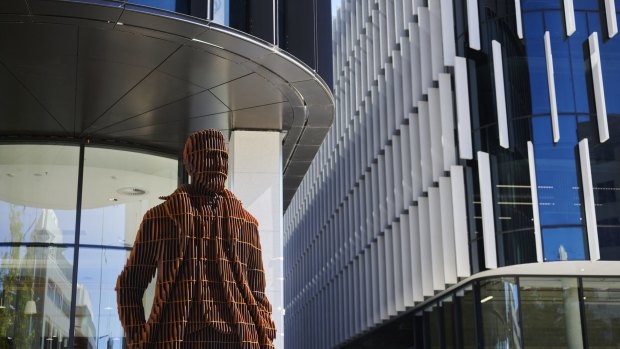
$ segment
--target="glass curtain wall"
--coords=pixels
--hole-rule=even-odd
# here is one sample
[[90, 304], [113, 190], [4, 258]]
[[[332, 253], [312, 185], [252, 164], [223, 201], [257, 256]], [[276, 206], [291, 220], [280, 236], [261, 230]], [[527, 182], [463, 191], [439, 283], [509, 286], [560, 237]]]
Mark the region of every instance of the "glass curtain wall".
[[[69, 348], [71, 330], [74, 335], [74, 348], [124, 348], [123, 332], [118, 318], [115, 289], [116, 278], [124, 266], [143, 215], [147, 209], [160, 203], [159, 196], [170, 194], [177, 186], [178, 163], [176, 159], [128, 151], [85, 146], [84, 153], [81, 211], [77, 211], [80, 162], [80, 147], [72, 145], [39, 145], [17, 144], [0, 146], [0, 348]], [[153, 295], [151, 289], [144, 294], [145, 312], [149, 313]], [[80, 217], [78, 235], [75, 227]], [[72, 316], [74, 320], [74, 328], [70, 329]]]
[[[456, 12], [457, 54], [468, 58], [468, 67], [474, 149], [490, 154], [498, 260], [500, 266], [536, 261], [532, 202], [527, 143], [533, 143], [533, 164], [535, 171], [543, 250], [544, 261], [589, 259], [580, 162], [578, 143], [586, 137], [589, 143], [593, 190], [601, 256], [602, 260], [620, 260], [620, 211], [618, 193], [620, 189], [620, 100], [613, 95], [620, 87], [620, 41], [617, 37], [607, 38], [604, 1], [574, 0], [576, 32], [569, 36], [565, 34], [564, 9], [561, 0], [520, 0], [524, 39], [517, 36], [514, 1], [478, 0], [478, 10], [482, 48], [478, 51], [468, 49], [466, 9], [459, 5]], [[593, 32], [598, 33], [599, 46], [610, 136], [609, 140], [601, 143], [598, 135], [597, 116], [592, 85], [588, 39]], [[500, 146], [494, 81], [493, 40], [500, 42], [510, 145], [507, 149]], [[544, 40], [545, 32], [549, 32], [553, 64], [560, 137], [556, 142], [553, 137]], [[475, 162], [466, 162], [473, 176], [467, 192], [473, 205], [470, 217], [477, 233], [482, 231], [477, 183], [478, 179]], [[480, 257], [472, 263], [475, 271], [484, 270], [484, 262], [477, 250], [477, 236], [472, 236], [472, 254]], [[616, 10], [620, 9], [620, 0], [616, 0]]]
[[[488, 278], [472, 282], [452, 292], [448, 296], [430, 303], [412, 319], [415, 338], [408, 343], [416, 348], [542, 348], [548, 349], [573, 348], [616, 348], [620, 342], [620, 278], [540, 276]], [[366, 342], [361, 339], [349, 348], [360, 347]], [[377, 348], [385, 343], [374, 341]], [[399, 326], [397, 321], [392, 326]]]

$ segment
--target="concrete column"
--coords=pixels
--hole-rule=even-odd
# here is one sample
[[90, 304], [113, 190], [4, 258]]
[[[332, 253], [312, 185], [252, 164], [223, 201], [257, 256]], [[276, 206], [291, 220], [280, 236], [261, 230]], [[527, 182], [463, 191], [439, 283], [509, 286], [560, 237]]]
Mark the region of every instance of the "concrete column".
[[230, 158], [229, 163], [229, 185], [231, 190], [242, 202], [246, 210], [252, 214], [259, 222], [259, 230], [261, 241], [263, 262], [266, 275], [266, 293], [273, 307], [273, 317], [277, 330], [277, 335], [274, 345], [278, 348], [284, 348], [283, 337], [284, 333], [283, 282], [283, 246], [282, 242], [283, 204], [281, 133], [272, 131], [232, 131], [229, 147]]

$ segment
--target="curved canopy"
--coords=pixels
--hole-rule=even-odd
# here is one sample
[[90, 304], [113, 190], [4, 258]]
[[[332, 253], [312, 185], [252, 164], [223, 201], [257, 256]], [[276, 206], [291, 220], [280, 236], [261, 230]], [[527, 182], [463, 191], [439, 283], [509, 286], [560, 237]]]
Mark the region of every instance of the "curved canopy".
[[114, 1], [101, 0], [81, 1], [2, 0], [0, 11], [0, 139], [48, 137], [129, 143], [175, 153], [180, 150], [187, 135], [196, 130], [212, 127], [225, 131], [237, 130], [283, 130], [284, 203], [286, 208], [332, 123], [334, 111], [333, 97], [328, 87], [317, 74], [294, 57], [271, 44], [225, 26], [176, 13]]

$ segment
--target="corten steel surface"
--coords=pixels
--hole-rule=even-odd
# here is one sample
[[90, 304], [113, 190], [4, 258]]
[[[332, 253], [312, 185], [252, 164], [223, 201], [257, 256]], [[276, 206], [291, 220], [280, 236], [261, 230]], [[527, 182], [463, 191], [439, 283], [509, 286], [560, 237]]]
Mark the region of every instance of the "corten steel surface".
[[[194, 183], [181, 186], [162, 203], [146, 213], [125, 268], [118, 278], [117, 289], [119, 315], [130, 348], [272, 348], [276, 330], [271, 317], [271, 306], [265, 294], [265, 281], [257, 222], [242, 206], [241, 202], [229, 191], [224, 188], [226, 178], [228, 156], [223, 136], [219, 131], [211, 129], [192, 134], [184, 147], [184, 164]], [[145, 321], [142, 296], [157, 269], [155, 298], [150, 316]]]
[[57, 139], [80, 139], [145, 146], [174, 154], [179, 153], [187, 136], [200, 129], [217, 128], [227, 134], [232, 130], [283, 130], [283, 187], [285, 208], [292, 197], [332, 122], [334, 110], [333, 96], [319, 75], [291, 55], [271, 44], [230, 28], [189, 16], [111, 0], [1, 0], [0, 8], [0, 141], [38, 137], [53, 137]]

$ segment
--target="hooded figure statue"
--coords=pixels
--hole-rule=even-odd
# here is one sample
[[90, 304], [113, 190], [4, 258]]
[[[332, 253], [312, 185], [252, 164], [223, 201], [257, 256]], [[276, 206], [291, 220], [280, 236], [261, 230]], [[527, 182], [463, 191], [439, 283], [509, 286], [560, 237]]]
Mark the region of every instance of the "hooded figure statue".
[[[265, 294], [265, 282], [257, 220], [242, 208], [241, 202], [224, 187], [228, 168], [228, 155], [223, 135], [218, 130], [208, 129], [191, 134], [185, 145], [183, 156], [184, 165], [192, 180], [192, 184], [181, 186], [161, 204], [151, 209], [145, 214], [126, 265], [118, 278], [116, 287], [119, 315], [129, 348], [272, 348], [276, 330], [271, 317], [271, 306]], [[145, 320], [142, 299], [144, 292], [157, 270], [155, 295], [150, 316]]]

